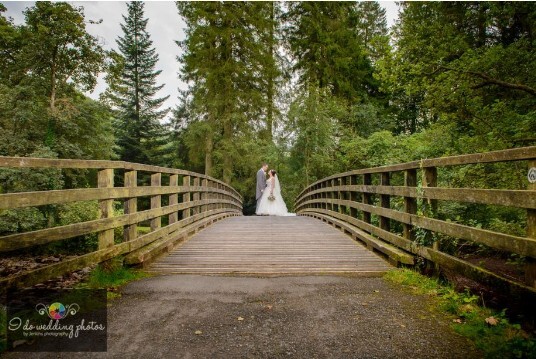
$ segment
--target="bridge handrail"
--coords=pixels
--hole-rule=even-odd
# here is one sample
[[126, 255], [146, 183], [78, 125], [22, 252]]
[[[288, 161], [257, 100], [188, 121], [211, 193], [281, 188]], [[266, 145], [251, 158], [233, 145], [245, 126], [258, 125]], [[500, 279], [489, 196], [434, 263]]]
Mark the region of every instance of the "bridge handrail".
[[[304, 189], [296, 199], [295, 208], [297, 214], [311, 216], [332, 223], [366, 243], [369, 247], [384, 253], [396, 262], [405, 264], [399, 259], [407, 255], [420, 256], [436, 265], [449, 269], [475, 280], [515, 291], [520, 289], [536, 293], [536, 185], [527, 179], [527, 188], [522, 190], [473, 188], [454, 188], [438, 187], [438, 167], [513, 161], [528, 161], [528, 169], [536, 167], [536, 146], [506, 150], [430, 159], [386, 166], [350, 171], [333, 175], [315, 182]], [[486, 245], [497, 250], [518, 254], [527, 258], [526, 282], [522, 283], [504, 277], [464, 260], [442, 252], [438, 242], [428, 245], [416, 242], [416, 231], [422, 236], [440, 235]], [[439, 201], [447, 201], [505, 206], [527, 210], [527, 236], [523, 237], [456, 223], [452, 220], [436, 218]], [[392, 173], [404, 172], [404, 185], [391, 186]], [[394, 196], [403, 199], [403, 207], [399, 209], [391, 207], [391, 200]], [[392, 222], [401, 224], [402, 234], [396, 233], [391, 229]], [[373, 176], [378, 176], [377, 184], [373, 185]], [[372, 221], [372, 216], [377, 216], [377, 221]], [[421, 184], [417, 172], [421, 173]], [[380, 197], [375, 202], [374, 196]]]
[[388, 172], [399, 172], [413, 169], [441, 167], [482, 163], [488, 163], [514, 161], [532, 159], [536, 158], [536, 146], [530, 146], [526, 147], [504, 150], [493, 151], [482, 153], [460, 155], [421, 160], [397, 164], [354, 170], [333, 175], [319, 180], [306, 187], [296, 198], [300, 198], [310, 188], [322, 182], [340, 177], [354, 175], [370, 174]]
[[33, 168], [86, 169], [118, 169], [159, 173], [165, 174], [190, 176], [209, 180], [224, 186], [237, 195], [242, 200], [242, 196], [235, 189], [224, 182], [206, 175], [194, 172], [178, 169], [123, 161], [105, 160], [62, 159], [39, 158], [31, 157], [20, 157], [0, 156], [0, 168]]
[[[0, 236], [0, 253], [4, 253], [96, 233], [98, 237], [98, 249], [70, 259], [0, 279], [0, 292], [10, 287], [29, 286], [66, 273], [108, 260], [120, 255], [126, 255], [125, 261], [130, 264], [144, 265], [160, 253], [171, 249], [174, 244], [201, 228], [226, 217], [242, 215], [242, 196], [228, 184], [209, 176], [185, 170], [118, 161], [82, 160], [15, 157], [0, 156], [0, 169], [20, 170], [24, 168], [97, 169], [97, 187], [4, 193], [0, 193], [0, 211], [84, 201], [98, 201], [99, 217], [93, 220], [11, 234]], [[150, 197], [150, 209], [139, 211], [137, 204], [140, 197]], [[113, 202], [120, 200], [124, 205], [124, 214], [114, 215]], [[150, 225], [150, 232], [145, 234], [138, 233], [138, 223], [147, 221]], [[151, 185], [138, 185], [138, 172], [145, 174]], [[122, 243], [115, 244], [115, 228], [123, 228]], [[123, 175], [123, 186], [114, 186], [114, 180], [119, 175]], [[162, 176], [169, 176], [169, 185], [162, 185]], [[168, 204], [162, 207], [162, 195], [168, 196]], [[169, 224], [162, 227], [162, 219], [166, 215]]]

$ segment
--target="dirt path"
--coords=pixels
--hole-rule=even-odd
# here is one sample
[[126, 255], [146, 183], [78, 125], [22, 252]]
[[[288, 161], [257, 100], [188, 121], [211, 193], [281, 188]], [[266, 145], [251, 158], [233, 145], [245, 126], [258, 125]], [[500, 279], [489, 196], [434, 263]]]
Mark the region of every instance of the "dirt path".
[[[425, 298], [413, 296], [379, 278], [355, 278], [323, 276], [262, 278], [183, 275], [170, 275], [149, 278], [130, 284], [124, 288], [122, 298], [115, 300], [109, 310], [109, 336], [107, 353], [82, 354], [81, 357], [154, 358], [379, 358], [473, 358], [481, 357], [467, 341], [453, 332], [447, 319], [431, 312]], [[42, 353], [33, 357], [72, 357], [72, 353]], [[21, 354], [10, 353], [6, 357], [29, 357]]]

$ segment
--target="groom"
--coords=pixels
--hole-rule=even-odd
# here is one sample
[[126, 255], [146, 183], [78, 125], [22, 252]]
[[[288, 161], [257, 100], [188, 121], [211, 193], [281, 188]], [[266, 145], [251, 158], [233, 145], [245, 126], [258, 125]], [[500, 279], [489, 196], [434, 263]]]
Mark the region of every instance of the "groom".
[[256, 213], [258, 210], [259, 205], [264, 189], [265, 191], [266, 185], [266, 172], [268, 168], [268, 164], [264, 162], [262, 163], [262, 167], [257, 173], [256, 194]]

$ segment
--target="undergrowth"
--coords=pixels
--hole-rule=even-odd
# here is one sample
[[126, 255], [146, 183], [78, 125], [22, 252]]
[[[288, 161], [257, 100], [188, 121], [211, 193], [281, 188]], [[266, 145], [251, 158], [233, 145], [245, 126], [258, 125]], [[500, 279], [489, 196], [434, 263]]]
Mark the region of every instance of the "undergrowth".
[[95, 289], [99, 288], [103, 288], [107, 289], [107, 296], [109, 300], [120, 296], [118, 292], [118, 288], [132, 281], [133, 281], [151, 276], [148, 273], [135, 269], [123, 266], [121, 260], [118, 259], [104, 265], [99, 265], [92, 271], [87, 280], [78, 286], [80, 288], [91, 288]]
[[409, 289], [413, 294], [428, 296], [434, 303], [433, 307], [442, 312], [452, 316], [452, 327], [456, 332], [472, 341], [484, 354], [486, 358], [536, 358], [536, 339], [524, 331], [519, 324], [511, 323], [506, 316], [506, 309], [499, 311], [484, 307], [478, 304], [480, 298], [467, 292], [461, 293], [456, 291], [450, 286], [442, 283], [437, 279], [426, 277], [410, 269], [391, 270], [383, 277], [391, 282], [401, 285]]

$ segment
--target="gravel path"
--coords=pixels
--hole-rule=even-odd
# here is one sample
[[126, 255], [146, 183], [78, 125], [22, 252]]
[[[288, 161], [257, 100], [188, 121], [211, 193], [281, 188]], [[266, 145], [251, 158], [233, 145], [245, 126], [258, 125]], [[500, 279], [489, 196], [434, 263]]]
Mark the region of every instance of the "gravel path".
[[[114, 301], [109, 310], [109, 329], [108, 352], [77, 355], [81, 357], [148, 358], [406, 358], [477, 358], [482, 356], [466, 340], [452, 331], [448, 319], [431, 311], [426, 298], [413, 296], [379, 278], [357, 278], [326, 276], [281, 277], [267, 278], [184, 275], [170, 275], [149, 278], [131, 283], [124, 288], [122, 297]], [[73, 353], [40, 353], [32, 357], [72, 357]], [[7, 353], [7, 358], [28, 357], [28, 354]]]

